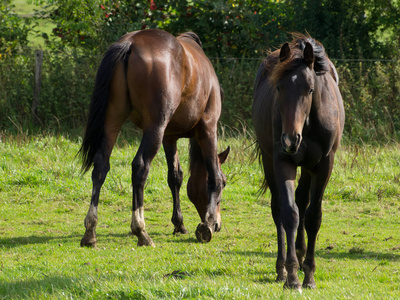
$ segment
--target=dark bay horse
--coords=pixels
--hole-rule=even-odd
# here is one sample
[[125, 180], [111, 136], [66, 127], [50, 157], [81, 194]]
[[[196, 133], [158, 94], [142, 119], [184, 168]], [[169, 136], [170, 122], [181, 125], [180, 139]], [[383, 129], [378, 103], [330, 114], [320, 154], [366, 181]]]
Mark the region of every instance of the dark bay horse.
[[93, 188], [90, 206], [84, 222], [86, 231], [81, 241], [81, 246], [96, 246], [96, 236], [97, 214], [100, 190], [110, 168], [109, 159], [117, 137], [124, 122], [129, 119], [143, 131], [141, 143], [132, 163], [133, 200], [131, 230], [138, 237], [138, 245], [155, 245], [146, 231], [143, 206], [144, 187], [150, 168], [150, 164], [163, 144], [168, 167], [168, 182], [173, 198], [173, 215], [174, 233], [187, 233], [181, 212], [179, 193], [183, 178], [183, 174], [177, 153], [177, 140], [183, 137], [190, 138], [190, 166], [191, 174], [187, 188], [189, 197], [197, 209], [202, 221], [195, 232], [199, 241], [210, 242], [213, 232], [221, 229], [220, 204], [222, 191], [226, 183], [226, 178], [221, 169], [221, 164], [225, 162], [229, 152], [229, 146], [222, 154], [217, 155], [217, 124], [220, 116], [222, 92], [216, 75], [211, 63], [202, 50], [201, 42], [197, 35], [189, 32], [176, 37], [166, 32], [158, 30], [146, 30], [129, 33], [123, 36], [106, 51], [97, 73], [94, 91], [92, 96], [85, 135], [79, 152], [83, 161], [83, 171], [87, 171], [93, 166], [92, 176]]
[[[295, 33], [292, 43], [286, 43], [279, 49], [271, 53], [259, 67], [256, 79], [252, 111], [252, 117], [257, 139], [257, 146], [265, 176], [263, 187], [263, 192], [269, 187], [272, 196], [271, 207], [274, 221], [277, 228], [278, 244], [278, 252], [276, 265], [277, 281], [285, 281], [285, 287], [302, 290], [297, 273], [299, 267], [303, 269], [305, 274], [303, 288], [315, 288], [314, 274], [315, 270], [315, 245], [322, 218], [321, 204], [324, 191], [330, 177], [334, 162], [334, 156], [340, 142], [343, 130], [345, 116], [342, 98], [338, 86], [338, 77], [335, 67], [329, 59], [322, 44], [308, 36]], [[301, 175], [295, 191], [295, 186], [297, 167], [301, 167]], [[308, 243], [306, 248], [304, 229], [307, 233]], [[287, 253], [285, 249], [285, 233], [287, 244]]]

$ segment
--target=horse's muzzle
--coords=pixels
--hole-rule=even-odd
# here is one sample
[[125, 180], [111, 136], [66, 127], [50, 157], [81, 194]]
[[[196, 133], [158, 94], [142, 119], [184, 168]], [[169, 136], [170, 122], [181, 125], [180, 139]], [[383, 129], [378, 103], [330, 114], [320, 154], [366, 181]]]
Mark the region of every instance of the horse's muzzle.
[[282, 146], [284, 151], [289, 154], [293, 154], [297, 152], [301, 143], [302, 137], [300, 134], [291, 135], [284, 133], [283, 133], [281, 137]]

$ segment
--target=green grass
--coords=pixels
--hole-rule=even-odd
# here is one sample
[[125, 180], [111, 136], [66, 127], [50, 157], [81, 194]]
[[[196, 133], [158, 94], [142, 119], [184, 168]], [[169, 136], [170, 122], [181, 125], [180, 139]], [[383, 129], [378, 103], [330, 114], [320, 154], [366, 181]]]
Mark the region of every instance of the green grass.
[[[281, 283], [275, 283], [276, 234], [271, 215], [269, 194], [257, 199], [258, 187], [262, 178], [257, 162], [251, 162], [251, 139], [223, 137], [218, 148], [222, 151], [229, 144], [233, 150], [223, 169], [228, 178], [228, 184], [223, 194], [222, 211], [223, 229], [207, 244], [199, 244], [193, 233], [200, 220], [195, 209], [186, 196], [187, 164], [187, 141], [183, 140], [179, 144], [181, 162], [186, 176], [182, 191], [182, 210], [189, 235], [172, 236], [173, 226], [170, 221], [172, 213], [172, 202], [166, 179], [167, 172], [164, 155], [161, 150], [153, 162], [145, 192], [145, 209], [146, 227], [157, 248], [137, 248], [137, 239], [129, 234], [131, 213], [130, 165], [139, 143], [121, 138], [111, 160], [111, 169], [102, 190], [99, 208], [98, 245], [96, 249], [80, 248], [79, 243], [84, 231], [83, 221], [89, 206], [91, 187], [90, 173], [81, 177], [79, 163], [74, 157], [79, 147], [78, 141], [62, 136], [45, 135], [39, 136], [2, 136], [0, 144], [0, 299], [44, 298], [57, 299], [248, 299], [400, 299], [400, 202], [400, 150], [399, 145], [371, 146], [342, 146], [336, 158], [336, 165], [325, 195], [323, 221], [316, 247], [316, 290], [304, 290], [302, 294], [283, 290]], [[168, 275], [177, 270], [182, 271], [181, 276]]]

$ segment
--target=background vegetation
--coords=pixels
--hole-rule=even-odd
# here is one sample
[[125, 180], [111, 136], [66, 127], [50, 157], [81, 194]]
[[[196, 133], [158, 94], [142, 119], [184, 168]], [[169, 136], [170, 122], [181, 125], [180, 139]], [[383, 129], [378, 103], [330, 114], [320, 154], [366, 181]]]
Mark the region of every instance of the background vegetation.
[[[130, 1], [99, 1], [28, 0], [29, 6], [25, 0], [3, 0], [0, 9], [0, 112], [0, 130], [13, 132], [45, 130], [54, 131], [81, 131], [85, 120], [96, 71], [105, 48], [126, 32], [149, 28], [160, 28], [175, 34], [190, 30], [196, 32], [202, 40], [205, 52], [211, 58], [226, 94], [221, 122], [224, 127], [235, 130], [245, 124], [251, 127], [250, 117], [254, 75], [265, 54], [290, 38], [288, 33], [293, 31], [308, 32], [325, 45], [326, 50], [337, 66], [341, 80], [340, 87], [344, 97], [347, 117], [345, 132], [346, 139], [362, 141], [381, 140], [398, 140], [400, 125], [399, 61], [400, 55], [400, 8], [398, 0], [338, 1], [328, 0], [276, 1], [212, 0], [192, 1], [187, 0], [165, 1], [150, 0]], [[44, 49], [43, 70], [38, 125], [32, 125], [31, 112], [35, 64], [33, 51], [37, 48]]]

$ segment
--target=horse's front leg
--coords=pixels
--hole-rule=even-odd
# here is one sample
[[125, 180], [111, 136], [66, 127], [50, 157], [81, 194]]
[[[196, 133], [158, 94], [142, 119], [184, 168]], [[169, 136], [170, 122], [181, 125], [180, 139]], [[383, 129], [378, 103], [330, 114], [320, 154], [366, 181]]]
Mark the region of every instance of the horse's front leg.
[[271, 194], [271, 209], [274, 222], [277, 230], [277, 234], [278, 250], [276, 264], [276, 271], [277, 275], [276, 282], [285, 282], [287, 277], [287, 273], [285, 265], [286, 260], [285, 237], [285, 232], [281, 221], [280, 204], [279, 193], [278, 188], [276, 184], [274, 171], [273, 166], [273, 160], [264, 152], [262, 152], [262, 158], [263, 168], [265, 179], [270, 190]]
[[181, 211], [179, 194], [183, 179], [183, 173], [180, 164], [177, 152], [177, 139], [169, 137], [164, 137], [163, 141], [163, 145], [166, 157], [168, 168], [168, 184], [172, 194], [173, 198], [173, 212], [171, 220], [174, 226], [173, 234], [180, 233], [184, 234], [188, 233], [183, 223], [183, 217]]
[[132, 184], [133, 190], [132, 213], [131, 229], [133, 234], [137, 236], [138, 240], [138, 246], [155, 246], [152, 240], [145, 229], [144, 210], [143, 206], [144, 192], [144, 188], [149, 172], [151, 163], [160, 148], [162, 142], [163, 132], [160, 128], [155, 128], [157, 129], [148, 130], [143, 133], [142, 140], [137, 153], [132, 163]]
[[310, 202], [310, 189], [311, 179], [310, 174], [306, 170], [302, 168], [301, 175], [295, 194], [295, 200], [299, 210], [299, 223], [295, 245], [296, 247], [296, 252], [299, 264], [302, 270], [302, 264], [304, 260], [306, 253], [306, 248], [307, 250], [305, 239], [305, 212]]
[[211, 239], [214, 232], [220, 231], [221, 227], [220, 203], [223, 189], [223, 179], [220, 171], [219, 160], [217, 153], [217, 137], [216, 128], [212, 129], [208, 128], [205, 122], [201, 121], [197, 128], [196, 135], [196, 139], [191, 139], [191, 147], [200, 147], [207, 174], [206, 192], [207, 196], [207, 201], [204, 218], [202, 216], [203, 223], [199, 224], [196, 230], [196, 236], [199, 241], [204, 242], [209, 242]]
[[330, 153], [327, 157], [323, 158], [314, 170], [311, 182], [311, 201], [309, 206], [307, 209], [305, 217], [305, 227], [308, 237], [308, 241], [306, 257], [303, 264], [303, 268], [305, 276], [303, 283], [303, 287], [308, 288], [316, 288], [314, 277], [316, 267], [315, 260], [315, 250], [316, 240], [322, 219], [322, 201], [323, 195], [332, 171], [334, 159], [334, 153]]
[[295, 244], [296, 231], [297, 231], [299, 223], [299, 212], [294, 197], [294, 186], [296, 175], [296, 166], [289, 161], [285, 161], [283, 158], [275, 157], [274, 162], [275, 177], [278, 188], [280, 200], [280, 219], [285, 230], [287, 241], [287, 255], [285, 265], [287, 273], [287, 278], [284, 287], [287, 288], [301, 290], [301, 285], [298, 278], [297, 272], [299, 268], [299, 264], [296, 253]]

